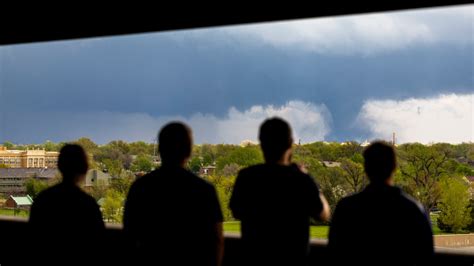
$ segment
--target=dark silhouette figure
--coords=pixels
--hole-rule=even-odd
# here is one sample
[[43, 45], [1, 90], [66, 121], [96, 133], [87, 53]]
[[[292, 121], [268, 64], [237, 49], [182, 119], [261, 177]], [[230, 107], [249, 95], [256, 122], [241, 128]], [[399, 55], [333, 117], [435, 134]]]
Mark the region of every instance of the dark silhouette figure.
[[393, 179], [392, 175], [396, 167], [396, 155], [392, 146], [381, 142], [377, 142], [370, 145], [363, 154], [365, 160], [364, 167], [370, 183], [362, 192], [345, 198], [338, 203], [333, 216], [330, 230], [328, 247], [335, 264], [340, 265], [377, 265], [428, 265], [433, 255], [433, 240], [430, 221], [422, 205], [393, 185]]
[[88, 158], [81, 146], [68, 144], [60, 150], [58, 161], [58, 167], [63, 177], [62, 182], [47, 189], [39, 194], [34, 200], [31, 210], [29, 221], [32, 236], [29, 240], [37, 256], [33, 259], [38, 265], [59, 264], [68, 265], [91, 260], [100, 254], [100, 250], [106, 248], [102, 246], [105, 232], [105, 228], [99, 207], [95, 200], [79, 187], [80, 183], [84, 181], [88, 168]]
[[124, 220], [124, 230], [134, 252], [133, 260], [146, 265], [154, 264], [165, 265], [219, 265], [222, 258], [223, 251], [222, 214], [215, 188], [211, 184], [188, 171], [184, 167], [191, 154], [192, 146], [192, 138], [191, 131], [185, 124], [174, 122], [163, 127], [159, 134], [159, 151], [163, 165], [158, 169], [136, 180], [129, 192], [125, 207]]
[[329, 216], [329, 208], [325, 198], [321, 195], [317, 185], [311, 176], [305, 173], [296, 165], [290, 162], [293, 140], [290, 127], [287, 122], [279, 118], [273, 118], [267, 120], [261, 125], [259, 135], [261, 146], [265, 160], [264, 164], [252, 166], [240, 171], [237, 178], [230, 201], [230, 207], [235, 218], [241, 220], [241, 227], [243, 250], [243, 258], [242, 265], [305, 265], [308, 253], [310, 218], [326, 220]]

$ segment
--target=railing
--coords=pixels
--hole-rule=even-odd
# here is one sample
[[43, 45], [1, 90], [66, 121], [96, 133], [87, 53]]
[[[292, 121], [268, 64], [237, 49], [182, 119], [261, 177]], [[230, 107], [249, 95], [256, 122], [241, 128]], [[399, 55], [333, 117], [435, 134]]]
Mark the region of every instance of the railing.
[[[8, 263], [3, 263], [4, 258], [9, 258], [9, 254], [14, 254], [20, 246], [23, 253], [29, 253], [23, 249], [33, 248], [28, 245], [28, 232], [26, 219], [16, 217], [0, 216], [0, 265], [8, 265]], [[466, 251], [457, 249], [435, 247], [435, 259], [432, 265], [444, 265], [448, 266], [459, 265], [474, 265], [474, 253], [470, 251]], [[127, 254], [122, 233], [122, 229], [121, 225], [111, 224], [107, 224], [107, 231], [106, 240], [104, 244], [104, 256], [112, 256], [112, 254]], [[229, 233], [225, 235], [225, 247], [224, 266], [232, 266], [237, 265], [240, 257], [240, 238], [239, 234]], [[332, 265], [330, 259], [328, 258], [326, 248], [327, 240], [312, 239], [310, 247], [310, 265], [316, 265], [320, 266], [327, 265]], [[110, 251], [112, 252], [105, 252], [105, 250]]]

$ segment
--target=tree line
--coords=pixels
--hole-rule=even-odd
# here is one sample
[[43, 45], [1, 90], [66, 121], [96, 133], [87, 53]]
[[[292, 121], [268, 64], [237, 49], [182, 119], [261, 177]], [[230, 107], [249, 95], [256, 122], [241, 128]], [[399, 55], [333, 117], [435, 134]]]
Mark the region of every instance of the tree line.
[[[474, 185], [466, 178], [474, 175], [474, 143], [451, 144], [439, 143], [428, 145], [417, 143], [408, 143], [396, 146], [398, 158], [398, 167], [395, 173], [395, 182], [410, 195], [420, 201], [426, 209], [436, 217], [436, 222], [440, 229], [450, 232], [474, 231], [474, 202], [473, 197]], [[95, 184], [90, 192], [100, 203], [106, 219], [113, 222], [120, 222], [123, 204], [129, 188], [134, 179], [158, 167], [160, 162], [156, 144], [140, 141], [128, 143], [120, 140], [112, 141], [104, 145], [98, 145], [88, 138], [81, 138], [71, 142], [81, 145], [90, 155], [91, 167], [108, 173], [113, 177], [109, 185]], [[360, 191], [369, 183], [364, 173], [362, 152], [364, 148], [356, 141], [342, 143], [330, 142], [317, 142], [299, 145], [294, 145], [292, 160], [301, 165], [314, 177], [333, 209], [341, 198]], [[193, 153], [188, 163], [189, 170], [201, 176], [215, 185], [221, 202], [225, 220], [233, 220], [228, 204], [235, 179], [240, 169], [263, 162], [263, 156], [258, 145], [203, 144], [193, 146]], [[44, 149], [48, 151], [58, 151], [65, 143], [54, 143], [49, 141], [41, 144], [27, 145], [18, 145], [8, 142], [2, 144], [9, 149]], [[31, 194], [35, 195], [47, 186], [36, 180], [27, 182]], [[202, 175], [202, 167], [209, 167], [212, 171]]]

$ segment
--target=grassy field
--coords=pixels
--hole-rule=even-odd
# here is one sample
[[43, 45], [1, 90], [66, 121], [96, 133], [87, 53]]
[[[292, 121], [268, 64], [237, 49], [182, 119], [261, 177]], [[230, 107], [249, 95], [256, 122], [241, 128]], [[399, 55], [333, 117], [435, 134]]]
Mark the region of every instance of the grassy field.
[[[328, 233], [329, 229], [329, 226], [311, 226], [310, 233], [311, 238], [327, 238]], [[224, 231], [227, 232], [240, 232], [240, 222], [236, 221], [232, 222], [225, 222], [224, 225]]]
[[[313, 238], [318, 238], [327, 239], [329, 231], [329, 226], [311, 226], [310, 229], [310, 237]], [[224, 225], [224, 231], [227, 232], [240, 232], [240, 222], [236, 221], [232, 221], [234, 222], [225, 222]], [[434, 235], [443, 234], [447, 234], [447, 233], [440, 230], [437, 225], [435, 221], [433, 224], [433, 233]]]
[[240, 232], [240, 222], [236, 221], [232, 221], [234, 222], [224, 222], [224, 231], [227, 232]]
[[327, 239], [328, 237], [329, 230], [329, 226], [311, 226], [310, 229], [310, 237], [313, 238], [320, 238]]
[[[319, 238], [326, 239], [328, 236], [329, 226], [310, 226], [310, 238]], [[231, 222], [224, 222], [224, 231], [231, 233], [240, 233], [240, 221], [233, 221]], [[15, 215], [13, 210], [9, 209], [0, 209], [0, 215], [23, 217], [28, 218], [29, 214], [28, 211], [21, 210]], [[432, 223], [433, 235], [446, 234], [450, 234], [443, 231], [441, 231], [437, 225], [437, 215], [431, 215]]]
[[14, 216], [21, 217], [26, 217], [26, 219], [29, 215], [29, 212], [24, 210], [19, 210], [19, 212], [15, 214], [14, 211], [15, 210], [7, 209], [0, 209], [0, 215]]

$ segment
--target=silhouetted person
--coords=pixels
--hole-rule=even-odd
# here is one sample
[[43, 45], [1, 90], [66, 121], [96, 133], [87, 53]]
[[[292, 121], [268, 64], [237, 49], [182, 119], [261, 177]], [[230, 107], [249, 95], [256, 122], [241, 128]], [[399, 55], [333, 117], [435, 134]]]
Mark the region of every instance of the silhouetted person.
[[83, 148], [77, 145], [66, 144], [60, 151], [58, 162], [58, 167], [63, 177], [62, 182], [43, 191], [35, 198], [30, 212], [29, 224], [32, 231], [32, 236], [28, 241], [30, 247], [38, 255], [33, 259], [39, 265], [48, 265], [49, 263], [66, 265], [77, 264], [81, 261], [92, 261], [104, 249], [103, 240], [105, 229], [101, 213], [98, 205], [94, 199], [83, 191], [79, 186], [84, 181], [88, 168], [88, 158]]
[[305, 265], [308, 253], [310, 218], [316, 219], [327, 220], [329, 216], [329, 207], [312, 177], [301, 171], [297, 165], [290, 163], [293, 140], [290, 127], [287, 122], [279, 118], [273, 118], [265, 121], [260, 127], [259, 138], [265, 160], [264, 164], [252, 166], [240, 171], [237, 178], [230, 201], [230, 207], [235, 218], [241, 220], [241, 227], [243, 250], [243, 265]]
[[329, 237], [329, 249], [335, 264], [342, 265], [376, 265], [424, 265], [429, 263], [433, 254], [433, 240], [430, 221], [422, 205], [399, 189], [394, 186], [393, 176], [396, 166], [396, 155], [393, 147], [382, 142], [376, 142], [367, 147], [363, 154], [365, 171], [370, 181], [369, 185], [359, 193], [342, 199], [337, 205], [332, 220]]
[[222, 255], [223, 242], [222, 223], [223, 219], [215, 188], [211, 184], [188, 171], [184, 168], [191, 154], [192, 146], [192, 132], [185, 124], [174, 122], [163, 127], [159, 134], [159, 148], [162, 164], [160, 168], [136, 180], [129, 192], [125, 206], [124, 221], [124, 231], [135, 252], [133, 260], [148, 265], [152, 264], [161, 265], [219, 265]]

